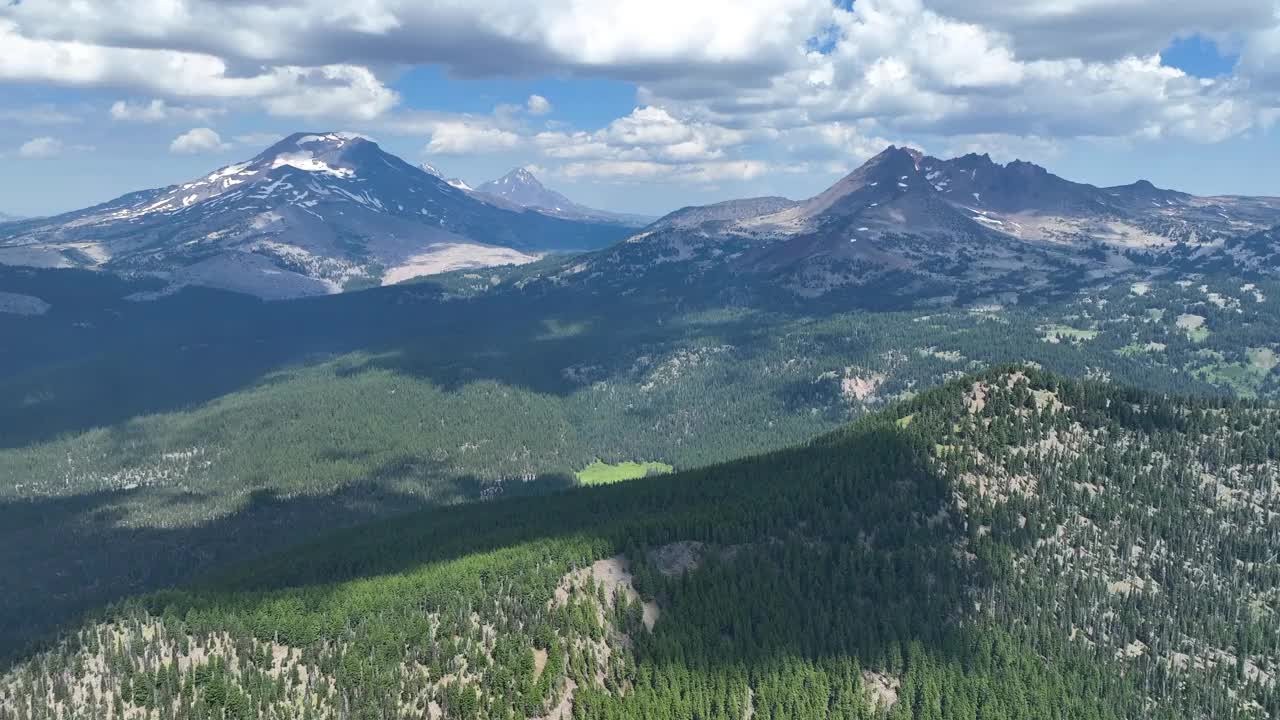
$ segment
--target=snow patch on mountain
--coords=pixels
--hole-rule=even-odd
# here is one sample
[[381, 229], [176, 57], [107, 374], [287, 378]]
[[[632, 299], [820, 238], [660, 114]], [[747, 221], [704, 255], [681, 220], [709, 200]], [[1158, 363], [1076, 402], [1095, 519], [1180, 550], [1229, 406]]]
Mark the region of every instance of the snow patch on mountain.
[[276, 157], [271, 164], [272, 169], [288, 165], [304, 171], [325, 173], [342, 178], [351, 178], [356, 176], [355, 171], [348, 168], [332, 167], [311, 153], [303, 151], [297, 153], [283, 154]]
[[444, 181], [452, 187], [468, 192], [473, 192], [474, 188], [458, 177], [448, 178], [438, 169], [429, 163], [423, 162], [418, 167], [427, 173]]
[[0, 291], [0, 313], [34, 316], [46, 314], [51, 307], [49, 303], [37, 297], [23, 294]]
[[382, 279], [382, 285], [392, 285], [412, 278], [465, 269], [475, 269], [507, 265], [520, 265], [535, 262], [544, 256], [537, 254], [529, 254], [508, 248], [468, 243], [437, 243], [427, 247], [424, 251], [411, 257], [405, 262], [386, 271]]

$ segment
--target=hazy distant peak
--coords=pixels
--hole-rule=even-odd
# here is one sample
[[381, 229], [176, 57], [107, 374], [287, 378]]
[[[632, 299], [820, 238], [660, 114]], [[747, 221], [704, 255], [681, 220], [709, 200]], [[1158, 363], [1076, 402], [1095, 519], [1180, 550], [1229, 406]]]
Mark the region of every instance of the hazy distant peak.
[[477, 192], [520, 207], [529, 208], [557, 216], [569, 218], [621, 222], [637, 226], [647, 223], [649, 218], [594, 209], [578, 204], [562, 194], [548, 188], [530, 171], [522, 167], [518, 167], [499, 178], [482, 184], [475, 188]]

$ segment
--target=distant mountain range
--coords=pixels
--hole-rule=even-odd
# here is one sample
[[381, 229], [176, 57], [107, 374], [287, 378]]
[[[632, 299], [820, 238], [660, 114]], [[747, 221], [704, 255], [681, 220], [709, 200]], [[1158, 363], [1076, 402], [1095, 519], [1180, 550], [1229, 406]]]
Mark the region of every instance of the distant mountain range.
[[889, 147], [818, 195], [799, 202], [780, 197], [749, 198], [678, 210], [656, 221], [584, 207], [548, 188], [522, 167], [475, 188], [428, 165], [413, 166], [356, 134], [299, 132], [252, 158], [181, 185], [137, 192], [85, 210], [0, 226], [0, 264], [103, 269], [167, 279], [169, 290], [197, 284], [275, 299], [338, 292], [454, 270], [531, 263], [549, 252], [590, 252], [582, 258], [539, 268], [530, 279], [583, 285], [610, 292], [678, 290], [736, 297], [771, 296], [791, 303], [819, 298], [862, 306], [975, 301], [1016, 302], [1022, 295], [1070, 290], [1121, 275], [1231, 268], [1254, 273], [1276, 271], [1280, 198], [1202, 197], [1156, 187], [1147, 181], [1105, 188], [1069, 181], [1028, 162], [995, 163], [985, 154], [943, 160], [909, 148]]
[[[458, 177], [445, 179], [447, 183], [456, 188], [473, 193], [476, 197], [505, 208], [526, 208], [564, 219], [618, 223], [639, 228], [653, 221], [655, 217], [613, 212], [586, 207], [571, 200], [562, 194], [546, 187], [526, 168], [516, 168], [502, 177], [473, 188]], [[420, 167], [427, 172], [444, 179], [443, 172], [424, 162]]]
[[217, 287], [270, 298], [298, 297], [390, 283], [447, 270], [532, 262], [548, 252], [589, 250], [607, 246], [633, 232], [628, 225], [595, 219], [569, 219], [511, 205], [490, 203], [380, 149], [377, 144], [354, 134], [331, 133], [295, 133], [249, 160], [228, 166], [183, 184], [131, 193], [101, 205], [57, 216], [6, 225], [0, 232], [0, 264], [91, 268], [164, 277], [172, 290], [187, 285]]
[[0, 223], [13, 222], [25, 219], [21, 216], [13, 215], [1, 212], [0, 213]]
[[1148, 182], [1105, 188], [1068, 181], [1034, 164], [1018, 161], [1002, 165], [981, 154], [942, 160], [908, 148], [890, 147], [820, 194], [800, 202], [777, 197], [754, 198], [681, 209], [653, 223], [624, 243], [567, 264], [551, 276], [557, 284], [573, 278], [620, 292], [643, 288], [664, 292], [672, 288], [741, 296], [773, 293], [793, 301], [823, 297], [865, 306], [934, 303], [983, 298], [1012, 303], [1026, 293], [1066, 290], [1127, 273], [1153, 273], [1175, 265], [1184, 271], [1224, 262], [1254, 271], [1276, 270], [1271, 229], [1280, 223], [1280, 198], [1203, 197], [1157, 188]]

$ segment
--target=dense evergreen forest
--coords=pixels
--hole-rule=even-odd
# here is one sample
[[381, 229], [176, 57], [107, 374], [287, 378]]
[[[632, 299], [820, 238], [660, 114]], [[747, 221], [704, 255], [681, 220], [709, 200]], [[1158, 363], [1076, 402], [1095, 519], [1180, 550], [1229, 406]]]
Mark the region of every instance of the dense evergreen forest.
[[0, 316], [0, 335], [25, 341], [0, 345], [0, 476], [16, 479], [0, 488], [0, 563], [15, 580], [0, 585], [0, 655], [103, 602], [202, 576], [213, 568], [343, 527], [424, 507], [484, 498], [538, 494], [574, 485], [574, 474], [600, 461], [665, 464], [688, 469], [793, 445], [946, 380], [1002, 363], [1021, 362], [1077, 377], [1203, 397], [1273, 397], [1279, 387], [1280, 285], [1225, 276], [1126, 284], [1054, 304], [989, 303], [960, 309], [865, 311], [713, 304], [691, 297], [585, 295], [571, 288], [519, 287], [536, 268], [456, 274], [428, 282], [284, 304], [195, 289], [145, 302], [132, 298], [157, 288], [104, 275], [6, 268], [0, 274], [5, 291], [39, 295], [53, 306], [45, 316]]
[[1024, 366], [991, 369], [916, 395], [800, 446], [699, 469], [597, 487], [422, 511], [337, 533], [317, 543], [209, 575], [194, 585], [126, 600], [95, 614], [44, 650], [22, 652], [0, 682], [2, 720], [58, 718], [881, 718], [1260, 718], [1280, 716], [1280, 661], [1280, 414], [1271, 405], [1212, 397], [1190, 399], [1062, 378]]

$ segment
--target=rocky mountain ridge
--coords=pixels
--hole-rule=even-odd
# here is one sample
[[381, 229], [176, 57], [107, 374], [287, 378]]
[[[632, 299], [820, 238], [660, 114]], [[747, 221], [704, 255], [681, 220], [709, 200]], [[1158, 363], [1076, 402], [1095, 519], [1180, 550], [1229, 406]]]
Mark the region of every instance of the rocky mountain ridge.
[[780, 198], [757, 198], [682, 209], [655, 222], [623, 244], [569, 264], [555, 281], [584, 278], [625, 292], [630, 285], [695, 286], [730, 296], [776, 296], [786, 303], [818, 299], [862, 305], [912, 305], [966, 301], [1017, 302], [1019, 298], [1073, 290], [1121, 276], [1144, 277], [1226, 264], [1253, 271], [1276, 272], [1268, 231], [1280, 223], [1280, 198], [1223, 197], [1205, 198], [1158, 188], [1146, 181], [1109, 189], [1068, 181], [1026, 161], [997, 164], [984, 154], [941, 160], [909, 148], [889, 147], [818, 195], [799, 202]]

